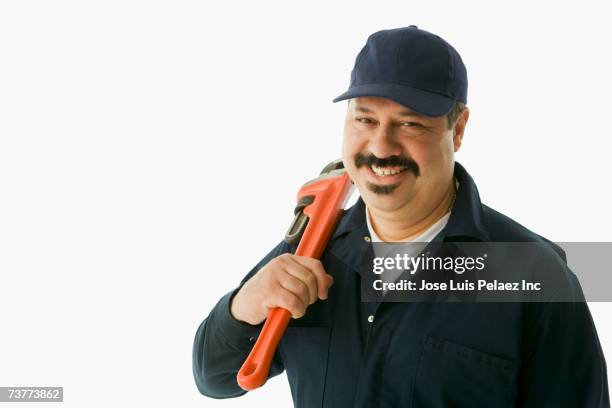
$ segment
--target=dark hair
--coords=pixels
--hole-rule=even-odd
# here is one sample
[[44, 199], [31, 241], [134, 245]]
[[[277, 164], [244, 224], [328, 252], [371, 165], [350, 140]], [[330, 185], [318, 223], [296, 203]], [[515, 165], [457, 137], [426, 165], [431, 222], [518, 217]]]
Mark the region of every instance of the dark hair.
[[454, 105], [447, 115], [446, 114], [447, 118], [448, 129], [452, 129], [456, 121], [461, 113], [465, 110], [466, 104], [462, 102], [456, 101]]

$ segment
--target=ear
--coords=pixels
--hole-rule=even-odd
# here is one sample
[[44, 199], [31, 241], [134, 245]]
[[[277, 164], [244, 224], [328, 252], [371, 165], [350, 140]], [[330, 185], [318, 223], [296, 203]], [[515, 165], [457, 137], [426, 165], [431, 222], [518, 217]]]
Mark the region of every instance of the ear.
[[469, 115], [469, 108], [467, 106], [460, 115], [455, 123], [453, 131], [453, 138], [454, 152], [456, 152], [460, 149], [466, 126], [468, 121]]

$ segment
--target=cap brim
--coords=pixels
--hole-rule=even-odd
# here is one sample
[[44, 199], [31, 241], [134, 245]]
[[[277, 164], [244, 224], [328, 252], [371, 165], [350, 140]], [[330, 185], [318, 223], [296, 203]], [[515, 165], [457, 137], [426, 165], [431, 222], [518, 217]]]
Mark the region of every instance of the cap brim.
[[368, 84], [353, 86], [348, 91], [333, 99], [334, 102], [365, 96], [374, 96], [383, 97], [392, 100], [417, 112], [428, 116], [435, 117], [441, 116], [447, 114], [451, 109], [456, 101], [452, 98], [446, 97], [438, 94], [398, 84], [381, 83]]

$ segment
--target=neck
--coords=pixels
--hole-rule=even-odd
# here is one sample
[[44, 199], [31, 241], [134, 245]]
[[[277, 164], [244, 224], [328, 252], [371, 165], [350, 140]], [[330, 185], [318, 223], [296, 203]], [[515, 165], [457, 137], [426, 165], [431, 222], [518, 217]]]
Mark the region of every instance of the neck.
[[[426, 214], [415, 217], [406, 217], [404, 212], [398, 213], [397, 211], [391, 212], [379, 210], [367, 207], [370, 217], [371, 224], [377, 236], [382, 240], [386, 242], [395, 242], [408, 241], [414, 239], [424, 232], [447, 213], [454, 202], [455, 194], [455, 182], [453, 178], [447, 190], [440, 201], [431, 208]], [[412, 208], [410, 213], [415, 214], [420, 214]]]

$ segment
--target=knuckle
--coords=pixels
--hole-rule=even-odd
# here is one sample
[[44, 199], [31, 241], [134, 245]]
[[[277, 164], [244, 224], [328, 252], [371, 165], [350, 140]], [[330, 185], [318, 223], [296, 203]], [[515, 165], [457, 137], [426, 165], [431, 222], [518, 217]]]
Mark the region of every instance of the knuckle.
[[269, 294], [273, 294], [277, 291], [277, 287], [278, 287], [275, 282], [271, 280], [267, 280], [267, 281], [263, 283], [262, 291], [266, 294], [269, 295]]
[[285, 292], [282, 292], [278, 297], [278, 304], [290, 310], [292, 309], [292, 305], [291, 304], [292, 300], [291, 295]]
[[306, 276], [306, 283], [309, 285], [316, 285], [316, 282], [317, 280], [314, 274], [310, 273]]
[[270, 269], [270, 276], [271, 276], [277, 279], [281, 276], [283, 272], [283, 268], [279, 265], [275, 265], [275, 267]]
[[279, 266], [285, 264], [287, 260], [286, 254], [282, 254], [278, 256], [271, 261], [272, 263], [273, 261], [274, 265]]
[[266, 266], [266, 267], [261, 270], [262, 272], [265, 271], [269, 273], [271, 273], [278, 269], [280, 262], [278, 259], [279, 258], [275, 258], [271, 260], [270, 260]]
[[310, 261], [311, 267], [316, 270], [318, 270], [322, 269], [322, 264], [320, 260], [318, 259], [311, 258]]
[[297, 312], [301, 312], [303, 308], [304, 307], [302, 302], [296, 297], [292, 297], [290, 301], [290, 306], [292, 309], [293, 310]]
[[302, 281], [298, 279], [296, 279], [297, 281], [296, 283], [297, 289], [301, 294], [308, 293], [308, 286]]
[[290, 292], [284, 291], [282, 295], [282, 300], [284, 304], [288, 307], [293, 307], [295, 300], [296, 302], [295, 296]]

